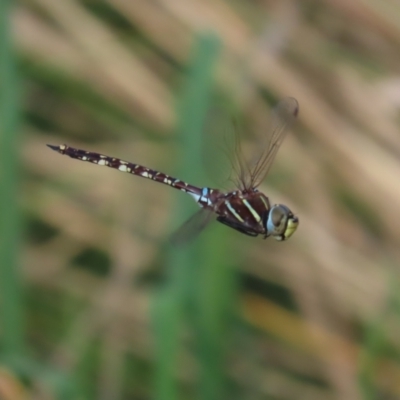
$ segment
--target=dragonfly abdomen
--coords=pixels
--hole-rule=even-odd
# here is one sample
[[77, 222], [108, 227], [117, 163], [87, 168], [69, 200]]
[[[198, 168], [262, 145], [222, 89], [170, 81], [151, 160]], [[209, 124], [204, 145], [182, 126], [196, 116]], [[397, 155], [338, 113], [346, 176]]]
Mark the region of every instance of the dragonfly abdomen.
[[203, 189], [187, 183], [168, 175], [141, 165], [129, 162], [116, 158], [97, 153], [74, 148], [66, 145], [54, 146], [56, 145], [46, 145], [51, 149], [61, 154], [66, 155], [74, 159], [92, 163], [99, 165], [105, 166], [148, 179], [165, 184], [174, 188], [185, 192], [189, 194], [202, 205], [207, 202], [206, 199], [208, 192], [205, 194]]

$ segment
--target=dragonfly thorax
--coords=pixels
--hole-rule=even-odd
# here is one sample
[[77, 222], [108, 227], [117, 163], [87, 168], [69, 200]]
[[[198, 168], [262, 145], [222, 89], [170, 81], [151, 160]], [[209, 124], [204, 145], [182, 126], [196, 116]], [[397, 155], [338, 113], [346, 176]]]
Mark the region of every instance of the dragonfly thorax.
[[225, 193], [215, 189], [202, 188], [202, 196], [196, 199], [200, 206], [214, 211], [218, 216], [217, 220], [222, 223], [245, 234], [252, 236], [262, 235], [266, 238], [272, 236], [277, 240], [283, 241], [289, 238], [294, 232], [298, 225], [298, 220], [286, 206], [279, 204], [271, 207], [268, 197], [257, 189], [237, 190]]

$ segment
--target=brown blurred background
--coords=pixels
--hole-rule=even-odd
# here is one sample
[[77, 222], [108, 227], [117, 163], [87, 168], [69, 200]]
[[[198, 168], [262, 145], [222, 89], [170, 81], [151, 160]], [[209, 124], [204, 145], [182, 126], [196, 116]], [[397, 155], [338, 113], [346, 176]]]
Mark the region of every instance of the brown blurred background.
[[[233, 399], [400, 399], [398, 271], [400, 256], [400, 161], [399, 111], [400, 105], [400, 8], [397, 2], [364, 1], [172, 0], [25, 0], [14, 7], [12, 22], [23, 92], [21, 205], [26, 229], [22, 255], [28, 354], [47, 371], [23, 382], [25, 398], [60, 399], [48, 371], [57, 370], [69, 383], [77, 382], [71, 398], [116, 399], [228, 398]], [[160, 320], [171, 311], [161, 293], [179, 279], [172, 266], [180, 256], [167, 245], [170, 234], [189, 213], [178, 217], [176, 201], [191, 203], [190, 199], [162, 185], [51, 153], [45, 144], [68, 144], [128, 160], [189, 180], [193, 174], [179, 163], [185, 149], [179, 134], [181, 103], [190, 78], [197, 43], [205, 32], [214, 32], [221, 44], [215, 61], [212, 103], [234, 103], [254, 118], [263, 119], [272, 106], [287, 95], [299, 100], [300, 114], [261, 189], [275, 202], [287, 204], [300, 218], [299, 230], [286, 243], [250, 238], [220, 226], [210, 226], [212, 246], [200, 248], [219, 265], [228, 270], [224, 276], [237, 282], [228, 287], [207, 281], [207, 274], [194, 284], [208, 299], [207, 290], [229, 294], [231, 320], [220, 332], [224, 349], [217, 364], [202, 358], [211, 348], [195, 345], [214, 327], [191, 322], [196, 309], [187, 297], [175, 299], [184, 309], [171, 339]], [[201, 373], [216, 367], [219, 382], [207, 392]], [[235, 247], [238, 256], [224, 263], [224, 255]], [[202, 264], [193, 259], [192, 271], [201, 270]], [[164, 351], [171, 355], [170, 377]], [[207, 177], [198, 185], [214, 185]], [[9, 384], [11, 379], [5, 372], [1, 379]]]

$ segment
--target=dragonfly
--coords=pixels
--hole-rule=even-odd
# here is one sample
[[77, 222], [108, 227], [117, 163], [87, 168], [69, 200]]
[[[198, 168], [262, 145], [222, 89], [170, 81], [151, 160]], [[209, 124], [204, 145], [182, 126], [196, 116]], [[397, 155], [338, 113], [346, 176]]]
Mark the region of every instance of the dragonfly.
[[[245, 160], [244, 155], [240, 148], [240, 143], [236, 143], [232, 163], [232, 168], [236, 176], [236, 190], [225, 191], [209, 187], [201, 187], [190, 184], [153, 169], [117, 158], [68, 146], [69, 145], [46, 145], [52, 150], [75, 159], [109, 167], [120, 171], [158, 182], [187, 193], [196, 201], [200, 208], [174, 235], [173, 241], [177, 243], [191, 240], [196, 235], [215, 217], [217, 221], [241, 233], [254, 237], [261, 235], [264, 239], [272, 237], [279, 241], [284, 241], [291, 237], [299, 225], [299, 220], [285, 204], [271, 204], [270, 199], [262, 192], [258, 188], [268, 173], [279, 149], [289, 129], [299, 112], [299, 105], [296, 99], [292, 97], [287, 97], [280, 101], [273, 111], [269, 127], [255, 149], [251, 161]], [[238, 141], [237, 137], [233, 140]]]

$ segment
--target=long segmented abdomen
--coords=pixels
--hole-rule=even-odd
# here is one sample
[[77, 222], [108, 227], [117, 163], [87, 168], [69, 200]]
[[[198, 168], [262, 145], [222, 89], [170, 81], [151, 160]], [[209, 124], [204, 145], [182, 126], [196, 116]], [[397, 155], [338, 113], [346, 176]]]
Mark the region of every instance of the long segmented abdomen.
[[162, 183], [183, 191], [191, 195], [198, 201], [202, 196], [203, 189], [189, 184], [165, 174], [148, 168], [141, 165], [129, 162], [116, 158], [97, 153], [71, 147], [64, 145], [57, 146], [48, 144], [47, 146], [53, 150], [61, 154], [66, 155], [72, 158], [116, 169], [122, 172], [125, 172]]

